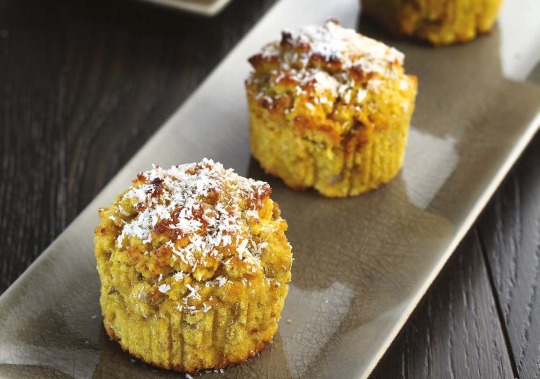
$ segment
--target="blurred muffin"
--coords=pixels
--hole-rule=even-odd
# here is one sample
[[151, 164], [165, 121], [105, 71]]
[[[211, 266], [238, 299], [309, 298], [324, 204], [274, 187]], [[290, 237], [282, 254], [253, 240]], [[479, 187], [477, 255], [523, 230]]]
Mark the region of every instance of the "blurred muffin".
[[358, 34], [354, 30], [342, 28], [337, 21], [332, 20], [319, 27], [311, 26], [295, 31], [283, 31], [281, 40], [266, 45], [259, 54], [252, 56], [249, 60], [254, 69], [246, 82], [248, 105], [250, 116], [250, 139], [252, 154], [267, 172], [282, 178], [286, 184], [295, 189], [313, 187], [323, 195], [331, 197], [342, 197], [361, 194], [391, 180], [402, 166], [410, 119], [413, 111], [417, 85], [416, 77], [404, 75], [402, 53], [381, 43]]
[[443, 45], [467, 42], [491, 30], [498, 15], [502, 0], [442, 0], [438, 1], [418, 0], [414, 1], [400, 0], [362, 0], [362, 12], [394, 34], [413, 37], [430, 42], [434, 45]]
[[291, 248], [284, 234], [288, 224], [281, 218], [278, 205], [270, 199], [271, 189], [267, 183], [244, 178], [212, 161], [205, 159], [199, 163], [174, 166], [167, 170], [154, 166], [152, 170], [139, 174], [130, 188], [117, 197], [110, 207], [99, 211], [101, 223], [95, 230], [95, 252], [101, 283], [101, 304], [105, 328], [110, 338], [118, 342], [124, 350], [148, 363], [174, 370], [192, 372], [203, 369], [221, 368], [243, 361], [259, 352], [275, 335], [291, 275]]

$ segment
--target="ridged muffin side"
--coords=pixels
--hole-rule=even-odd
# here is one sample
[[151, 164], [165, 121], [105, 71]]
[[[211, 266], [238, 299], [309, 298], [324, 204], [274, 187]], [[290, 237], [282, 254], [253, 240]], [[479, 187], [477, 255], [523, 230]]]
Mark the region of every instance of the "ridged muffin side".
[[412, 37], [426, 41], [434, 45], [444, 45], [467, 42], [474, 39], [479, 35], [490, 32], [497, 18], [503, 0], [440, 0], [436, 1], [418, 0], [413, 2], [404, 0], [362, 0], [362, 12], [389, 31], [397, 35]]
[[101, 283], [100, 299], [106, 332], [125, 350], [146, 362], [164, 368], [190, 372], [206, 369], [218, 369], [244, 361], [261, 350], [275, 335], [288, 288], [292, 259], [291, 248], [284, 233], [287, 228], [286, 221], [281, 218], [278, 205], [270, 199], [270, 187], [266, 183], [243, 178], [209, 159], [199, 163], [172, 167], [169, 171], [157, 167], [139, 175], [130, 188], [119, 196], [109, 208], [99, 210], [101, 224], [95, 229], [95, 252]]
[[295, 189], [314, 188], [327, 197], [341, 197], [357, 195], [378, 187], [392, 179], [402, 167], [410, 120], [413, 112], [417, 86], [416, 77], [404, 74], [402, 53], [379, 42], [356, 33], [354, 30], [342, 28], [336, 21], [331, 20], [324, 25], [283, 32], [281, 40], [269, 44], [259, 53], [249, 59], [254, 70], [246, 81], [246, 85], [250, 123], [250, 139], [252, 154], [266, 171], [283, 179], [286, 184]]

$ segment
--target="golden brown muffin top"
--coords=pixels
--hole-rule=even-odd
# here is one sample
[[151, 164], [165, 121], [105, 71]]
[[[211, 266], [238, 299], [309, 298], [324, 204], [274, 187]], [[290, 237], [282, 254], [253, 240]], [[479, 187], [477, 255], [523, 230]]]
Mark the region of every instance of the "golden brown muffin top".
[[[402, 64], [404, 56], [401, 52], [380, 42], [357, 33], [355, 30], [341, 27], [338, 20], [330, 20], [321, 26], [309, 26], [294, 30], [283, 30], [281, 41], [272, 42], [263, 47], [262, 52], [252, 57], [249, 61], [257, 68], [275, 68], [274, 63], [281, 68], [306, 68], [310, 67], [322, 69], [331, 72], [343, 71], [354, 67], [366, 73], [377, 72], [383, 74], [387, 72], [394, 63]], [[259, 63], [268, 64], [261, 67]]]
[[[125, 192], [120, 200], [119, 211], [130, 215], [136, 212], [133, 218], [124, 221], [116, 243], [118, 248], [129, 248], [133, 238], [147, 245], [155, 238], [165, 237], [166, 241], [163, 245], [171, 250], [170, 260], [175, 261], [179, 259], [189, 268], [194, 269], [210, 257], [225, 258], [224, 251], [233, 250], [234, 256], [242, 261], [258, 265], [257, 257], [260, 253], [262, 243], [257, 244], [246, 235], [246, 223], [258, 217], [258, 210], [262, 204], [262, 200], [270, 195], [271, 189], [267, 183], [239, 176], [231, 169], [226, 171], [221, 164], [205, 158], [202, 162], [175, 166], [167, 170], [155, 165], [152, 170], [139, 174], [132, 188]], [[234, 244], [235, 249], [226, 249]], [[127, 205], [128, 210], [123, 208], [123, 204]]]
[[109, 208], [100, 210], [101, 225], [96, 228], [96, 254], [98, 262], [107, 260], [113, 288], [131, 292], [131, 307], [144, 315], [169, 299], [166, 305], [193, 313], [206, 312], [220, 301], [233, 301], [240, 287], [264, 283], [265, 286], [286, 284], [290, 277], [281, 267], [291, 267], [290, 247], [283, 233], [287, 228], [286, 221], [281, 218], [279, 208], [270, 198], [271, 189], [267, 183], [245, 178], [209, 159], [204, 159], [200, 162], [176, 166], [166, 169], [156, 166], [151, 170], [139, 174], [130, 188], [120, 195]]
[[255, 100], [271, 112], [282, 110], [291, 118], [304, 119], [307, 128], [320, 127], [330, 131], [338, 139], [349, 131], [352, 126], [348, 120], [359, 115], [371, 113], [373, 99], [386, 96], [385, 91], [407, 91], [411, 85], [410, 78], [404, 75], [403, 67], [404, 55], [397, 50], [382, 43], [359, 34], [354, 30], [341, 27], [337, 21], [331, 20], [320, 26], [309, 26], [293, 31], [283, 31], [281, 40], [266, 45], [261, 52], [248, 59], [255, 71], [251, 73], [246, 83]]
[[401, 52], [380, 42], [357, 33], [354, 29], [342, 28], [337, 20], [330, 20], [321, 26], [309, 26], [293, 31], [283, 31], [281, 41], [277, 41], [267, 44], [260, 53], [248, 59], [257, 72], [271, 74], [280, 70], [282, 75], [276, 80], [276, 84], [285, 79], [296, 81], [300, 85], [310, 82], [321, 89], [329, 89], [333, 91], [339, 91], [339, 85], [344, 79], [363, 81], [372, 77], [376, 74], [384, 76], [399, 76], [400, 72], [395, 69], [403, 64], [404, 56]]

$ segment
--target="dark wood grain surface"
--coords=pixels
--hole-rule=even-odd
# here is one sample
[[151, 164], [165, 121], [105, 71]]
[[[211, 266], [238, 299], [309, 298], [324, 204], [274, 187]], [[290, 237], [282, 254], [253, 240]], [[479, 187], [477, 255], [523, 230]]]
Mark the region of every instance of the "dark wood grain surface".
[[526, 378], [540, 378], [540, 206], [540, 135], [534, 141], [493, 199], [491, 206], [487, 208], [478, 226], [482, 247], [487, 259], [493, 287], [504, 325], [507, 331], [509, 347], [519, 376]]
[[537, 135], [519, 160], [486, 208], [474, 227], [468, 234], [382, 360], [373, 375], [377, 378], [427, 378], [540, 378], [540, 372], [540, 249], [540, 135]]
[[438, 279], [399, 337], [379, 365], [373, 376], [379, 378], [396, 378], [401, 376], [409, 378], [512, 378], [513, 369], [505, 342], [501, 321], [498, 316], [495, 298], [489, 280], [484, 258], [476, 234], [470, 232]]
[[[219, 16], [209, 19], [125, 0], [79, 1], [0, 0], [0, 293], [4, 291], [69, 223], [186, 98], [276, 0], [235, 0]], [[538, 135], [502, 185], [473, 229], [469, 233], [374, 372], [375, 378], [451, 378], [540, 378], [540, 291], [540, 139]]]

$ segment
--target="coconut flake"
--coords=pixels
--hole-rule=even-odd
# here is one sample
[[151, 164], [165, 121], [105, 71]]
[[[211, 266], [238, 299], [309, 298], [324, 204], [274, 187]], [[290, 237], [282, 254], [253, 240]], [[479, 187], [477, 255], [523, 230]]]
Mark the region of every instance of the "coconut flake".
[[169, 284], [161, 284], [158, 288], [159, 292], [164, 293], [164, 294], [167, 293], [170, 289], [171, 288]]

